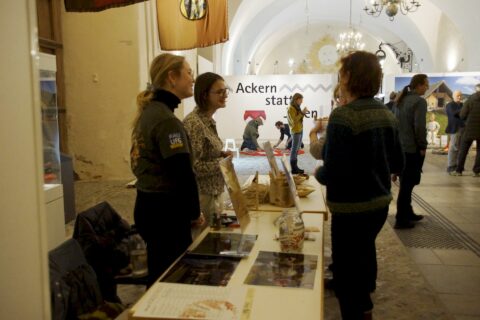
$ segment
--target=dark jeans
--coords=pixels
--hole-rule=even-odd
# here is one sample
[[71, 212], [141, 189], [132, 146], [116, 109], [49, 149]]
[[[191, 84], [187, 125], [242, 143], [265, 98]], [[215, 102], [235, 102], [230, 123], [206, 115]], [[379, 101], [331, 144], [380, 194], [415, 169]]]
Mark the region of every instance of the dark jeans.
[[412, 205], [412, 194], [414, 187], [420, 183], [422, 169], [425, 157], [418, 152], [416, 153], [404, 153], [405, 157], [405, 166], [403, 171], [400, 177], [400, 187], [397, 200], [397, 209], [396, 220], [402, 222], [408, 221], [410, 216], [414, 213]]
[[[294, 139], [290, 139], [287, 144], [286, 147], [286, 149], [291, 149], [292, 145], [292, 140]], [[301, 146], [301, 148], [304, 148], [304, 144], [302, 141]]]
[[191, 232], [191, 225], [188, 218], [189, 216], [181, 207], [182, 200], [180, 196], [175, 195], [168, 193], [148, 193], [137, 190], [137, 196], [135, 204], [134, 215], [135, 224], [139, 233], [145, 241], [147, 245], [148, 271], [148, 286], [152, 285], [159, 277], [180, 255], [184, 253], [192, 241]]
[[244, 139], [242, 144], [240, 150], [247, 148], [251, 150], [257, 150], [257, 147], [254, 142], [250, 139]]
[[290, 156], [290, 161], [297, 161], [297, 156], [298, 150], [299, 150], [302, 143], [302, 140], [303, 132], [299, 132], [301, 133], [293, 133], [292, 136], [292, 146]]
[[370, 293], [375, 287], [377, 275], [377, 265], [375, 239], [385, 222], [388, 214], [388, 206], [377, 210], [348, 214], [336, 214], [332, 212], [331, 234], [332, 244], [333, 277], [335, 285], [335, 292], [340, 305], [341, 312], [343, 320], [356, 320], [363, 319], [363, 314], [373, 308], [373, 303], [370, 297]]
[[476, 155], [474, 164], [473, 169], [472, 169], [474, 173], [480, 173], [480, 153], [478, 152], [478, 148], [480, 148], [480, 139], [464, 138], [462, 138], [459, 154], [458, 156], [457, 167], [456, 171], [460, 173], [464, 171], [464, 167], [467, 155], [471, 146], [474, 140], [475, 142], [476, 140], [477, 148]]

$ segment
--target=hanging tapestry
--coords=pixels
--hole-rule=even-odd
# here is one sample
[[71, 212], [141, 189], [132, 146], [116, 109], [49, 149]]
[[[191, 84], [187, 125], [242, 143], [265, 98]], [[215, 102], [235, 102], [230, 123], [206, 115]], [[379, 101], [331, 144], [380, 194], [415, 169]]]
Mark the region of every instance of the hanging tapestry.
[[105, 10], [110, 8], [119, 7], [125, 6], [141, 2], [148, 1], [146, 0], [65, 0], [65, 7], [67, 12], [95, 12]]
[[219, 43], [228, 41], [228, 27], [227, 0], [157, 0], [157, 11], [158, 29], [160, 41], [160, 46], [162, 50], [185, 50], [194, 48], [210, 46]]

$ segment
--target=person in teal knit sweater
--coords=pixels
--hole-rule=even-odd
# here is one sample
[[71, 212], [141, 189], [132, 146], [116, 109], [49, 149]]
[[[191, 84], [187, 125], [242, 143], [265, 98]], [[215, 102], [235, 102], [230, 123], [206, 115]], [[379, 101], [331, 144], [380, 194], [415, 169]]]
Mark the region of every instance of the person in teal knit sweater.
[[331, 233], [334, 289], [339, 303], [343, 320], [372, 319], [373, 303], [369, 295], [376, 287], [377, 266], [375, 240], [377, 235], [385, 223], [388, 213], [389, 204], [392, 199], [391, 190], [391, 174], [399, 174], [403, 167], [403, 154], [399, 138], [399, 133], [395, 116], [380, 102], [374, 99], [374, 95], [379, 91], [382, 75], [382, 70], [375, 55], [364, 51], [356, 51], [342, 58], [339, 74], [340, 89], [346, 101], [342, 107], [334, 109], [329, 118], [323, 155], [324, 163], [315, 173], [317, 180], [327, 188], [327, 204], [332, 214]]

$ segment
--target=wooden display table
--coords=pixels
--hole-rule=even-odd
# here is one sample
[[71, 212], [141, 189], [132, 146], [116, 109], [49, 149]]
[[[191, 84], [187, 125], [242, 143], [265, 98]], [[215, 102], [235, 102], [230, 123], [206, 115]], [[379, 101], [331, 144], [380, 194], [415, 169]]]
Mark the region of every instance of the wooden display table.
[[[320, 184], [312, 175], [310, 178], [302, 183], [307, 184], [315, 188], [315, 191], [309, 194], [308, 196], [300, 198], [300, 205], [302, 209], [305, 213], [320, 213], [324, 215], [324, 219], [328, 221], [328, 211], [325, 202], [325, 187]], [[267, 211], [282, 212], [285, 208], [270, 204], [259, 204], [258, 211]], [[263, 184], [270, 184], [270, 177], [267, 175], [259, 175], [258, 183]], [[255, 176], [251, 174], [244, 184], [244, 186], [251, 184]]]
[[[274, 225], [274, 221], [280, 216], [280, 212], [268, 212], [254, 211], [250, 222], [243, 234], [257, 234], [258, 237], [250, 254], [247, 258], [242, 259], [236, 268], [226, 288], [246, 288], [246, 295], [243, 313], [240, 319], [263, 320], [267, 319], [286, 320], [296, 319], [309, 320], [316, 320], [323, 319], [323, 298], [324, 293], [323, 284], [323, 229], [324, 221], [321, 215], [317, 214], [303, 213], [303, 219], [307, 230], [312, 227], [316, 228], [318, 232], [312, 232], [316, 240], [305, 241], [302, 253], [306, 255], [313, 255], [318, 257], [313, 284], [313, 288], [287, 288], [274, 286], [252, 285], [243, 284], [260, 251], [280, 252], [280, 243], [274, 239], [279, 229]], [[135, 320], [154, 319], [165, 319], [160, 316], [149, 314], [145, 311], [153, 310], [152, 305], [156, 301], [154, 296], [164, 283], [157, 281], [131, 309], [129, 313], [129, 319]], [[208, 227], [189, 248], [193, 250], [209, 231]], [[184, 285], [190, 287], [196, 287], [193, 285]]]

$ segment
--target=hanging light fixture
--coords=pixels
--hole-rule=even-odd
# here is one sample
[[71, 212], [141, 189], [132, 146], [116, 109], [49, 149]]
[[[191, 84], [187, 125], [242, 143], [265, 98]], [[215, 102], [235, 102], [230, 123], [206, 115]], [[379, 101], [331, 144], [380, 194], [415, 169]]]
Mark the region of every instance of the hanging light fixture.
[[385, 12], [388, 17], [390, 21], [393, 21], [396, 15], [400, 11], [404, 15], [408, 14], [408, 13], [417, 11], [421, 5], [419, 1], [415, 0], [369, 0], [370, 4], [367, 4], [363, 10], [369, 15], [376, 17], [380, 15], [385, 7]]
[[351, 52], [363, 49], [365, 45], [362, 41], [362, 34], [354, 29], [352, 26], [352, 0], [350, 0], [349, 30], [346, 32], [342, 32], [339, 37], [336, 47], [339, 54], [343, 56]]

